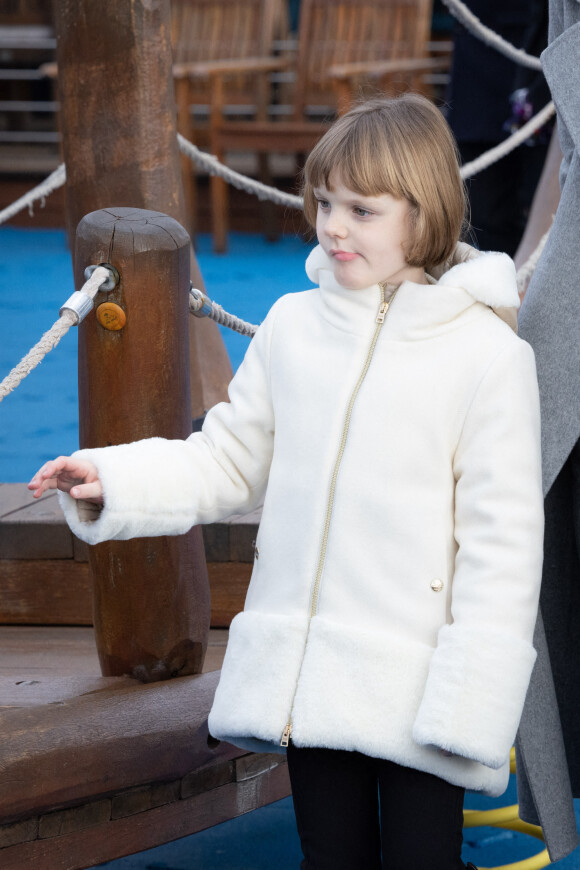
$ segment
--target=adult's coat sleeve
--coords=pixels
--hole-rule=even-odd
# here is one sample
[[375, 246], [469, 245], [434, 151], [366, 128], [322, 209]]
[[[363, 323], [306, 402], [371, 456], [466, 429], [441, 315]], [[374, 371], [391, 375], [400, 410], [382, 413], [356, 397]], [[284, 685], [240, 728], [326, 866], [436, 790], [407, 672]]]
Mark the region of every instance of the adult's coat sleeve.
[[413, 729], [414, 738], [423, 745], [433, 745], [495, 769], [504, 765], [516, 734], [536, 654], [532, 644], [541, 577], [543, 526], [543, 504], [541, 478], [539, 405], [533, 352], [525, 342], [518, 342], [497, 357], [486, 372], [469, 409], [455, 455], [454, 470], [456, 480], [455, 533], [458, 546], [453, 583], [451, 610], [452, 622], [441, 627], [422, 702]]
[[269, 381], [269, 350], [276, 317], [277, 302], [253, 338], [244, 360], [229, 387], [229, 402], [218, 403], [208, 414], [202, 430], [183, 441], [152, 438], [112, 447], [80, 450], [73, 455], [95, 463], [103, 487], [104, 506], [97, 519], [85, 519], [94, 515], [84, 504], [64, 493], [59, 493], [60, 502], [73, 533], [91, 545], [106, 540], [124, 540], [136, 537], [182, 534], [195, 524], [213, 522], [238, 512], [248, 512], [260, 504], [265, 492], [273, 450], [274, 420]]

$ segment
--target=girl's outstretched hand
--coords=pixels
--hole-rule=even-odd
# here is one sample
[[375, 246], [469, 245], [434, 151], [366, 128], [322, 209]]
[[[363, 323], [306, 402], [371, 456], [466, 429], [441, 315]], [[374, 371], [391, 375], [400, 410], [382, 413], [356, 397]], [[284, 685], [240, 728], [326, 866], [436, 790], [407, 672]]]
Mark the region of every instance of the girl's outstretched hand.
[[58, 489], [64, 492], [68, 492], [73, 498], [86, 500], [99, 505], [103, 505], [103, 491], [96, 466], [92, 463], [85, 460], [65, 456], [61, 456], [44, 464], [34, 476], [28, 485], [28, 489], [33, 490], [33, 498], [38, 498], [49, 489]]

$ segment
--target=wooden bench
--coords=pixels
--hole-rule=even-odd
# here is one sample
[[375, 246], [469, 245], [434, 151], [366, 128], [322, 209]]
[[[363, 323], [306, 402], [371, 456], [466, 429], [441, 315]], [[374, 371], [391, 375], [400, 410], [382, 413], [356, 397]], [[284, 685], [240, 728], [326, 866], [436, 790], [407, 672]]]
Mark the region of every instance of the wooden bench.
[[0, 704], [1, 751], [0, 760], [0, 864], [4, 870], [23, 870], [35, 865], [43, 870], [77, 870], [183, 837], [287, 796], [290, 792], [284, 755], [252, 755], [208, 737], [207, 719], [219, 673], [215, 672], [144, 685], [127, 677], [107, 678], [88, 676], [14, 683], [10, 692], [4, 679]]

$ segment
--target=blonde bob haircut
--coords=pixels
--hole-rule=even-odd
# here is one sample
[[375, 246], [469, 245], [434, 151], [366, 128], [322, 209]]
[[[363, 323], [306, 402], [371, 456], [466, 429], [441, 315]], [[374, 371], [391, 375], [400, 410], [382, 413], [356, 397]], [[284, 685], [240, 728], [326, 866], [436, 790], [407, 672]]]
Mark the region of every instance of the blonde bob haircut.
[[321, 187], [331, 190], [329, 179], [334, 169], [339, 173], [341, 182], [348, 188], [364, 196], [391, 195], [398, 199], [405, 198], [410, 204], [410, 241], [405, 255], [407, 264], [428, 269], [445, 261], [450, 257], [464, 228], [466, 204], [465, 188], [460, 176], [456, 143], [440, 111], [424, 97], [416, 94], [405, 94], [393, 99], [375, 99], [359, 104], [337, 120], [311, 151], [303, 168], [302, 185], [305, 217], [312, 227], [316, 226], [317, 202], [313, 189]]

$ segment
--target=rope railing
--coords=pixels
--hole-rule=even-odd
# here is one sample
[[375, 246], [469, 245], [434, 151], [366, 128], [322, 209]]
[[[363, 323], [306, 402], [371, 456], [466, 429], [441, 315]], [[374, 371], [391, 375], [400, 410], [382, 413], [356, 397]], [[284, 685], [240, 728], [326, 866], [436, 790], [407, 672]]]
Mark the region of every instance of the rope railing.
[[517, 48], [490, 28], [482, 23], [480, 19], [460, 0], [442, 0], [445, 5], [456, 19], [473, 35], [511, 60], [526, 67], [537, 70], [542, 69], [540, 58], [529, 54], [522, 49]]
[[216, 156], [201, 151], [195, 145], [180, 134], [177, 137], [180, 150], [211, 175], [221, 177], [234, 187], [257, 196], [261, 200], [268, 199], [279, 205], [283, 205], [302, 210], [303, 202], [302, 197], [284, 192], [243, 175], [233, 170], [220, 162]]
[[[217, 157], [202, 151], [180, 134], [177, 134], [179, 149], [210, 175], [219, 176], [232, 186], [254, 195], [263, 200], [267, 199], [277, 204], [299, 209], [303, 207], [302, 197], [289, 194], [238, 173], [219, 161]], [[516, 47], [483, 23], [461, 0], [442, 0], [450, 12], [475, 36], [518, 64], [541, 71], [541, 60]], [[523, 127], [499, 145], [462, 167], [462, 178], [471, 177], [508, 154], [544, 124], [555, 111], [553, 103], [549, 103]], [[65, 183], [66, 177], [65, 165], [61, 164], [43, 182], [0, 212], [0, 225], [26, 207], [31, 210], [34, 202], [40, 199], [43, 206], [45, 197]]]
[[526, 288], [533, 274], [540, 257], [543, 251], [549, 236], [551, 228], [545, 232], [536, 248], [517, 272], [516, 278], [519, 293], [522, 294]]
[[214, 302], [204, 293], [191, 285], [189, 296], [189, 310], [192, 315], [199, 317], [209, 317], [217, 323], [239, 333], [248, 337], [252, 337], [258, 328], [258, 326], [245, 321], [240, 318], [227, 312], [218, 304]]
[[[287, 193], [236, 172], [220, 162], [217, 157], [202, 151], [178, 133], [178, 139], [180, 150], [211, 175], [219, 176], [234, 186], [256, 196], [261, 200], [268, 199], [277, 204], [299, 209], [303, 209], [303, 201], [302, 197]], [[472, 177], [513, 151], [548, 121], [555, 111], [554, 103], [550, 102], [518, 130], [498, 145], [483, 153], [477, 158], [461, 167], [461, 175], [463, 179]]]
[[[209, 174], [221, 177], [233, 186], [257, 197], [261, 200], [268, 199], [276, 204], [297, 209], [303, 209], [302, 197], [284, 192], [237, 172], [219, 161], [215, 156], [204, 152], [180, 134], [177, 135], [180, 150]], [[463, 178], [470, 178], [501, 159], [521, 144], [549, 120], [556, 110], [551, 101], [521, 128], [505, 140], [462, 167], [461, 174]], [[0, 225], [28, 206], [29, 210], [35, 201], [44, 200], [49, 194], [63, 185], [66, 180], [66, 165], [62, 164], [40, 184], [8, 206], [0, 212]]]
[[108, 268], [100, 266], [93, 270], [91, 275], [81, 289], [71, 296], [60, 310], [60, 317], [23, 358], [0, 383], [0, 402], [17, 387], [59, 342], [72, 326], [78, 324], [93, 306], [93, 300], [99, 290], [103, 289], [103, 284], [112, 278]]
[[0, 225], [27, 207], [32, 215], [33, 202], [40, 200], [43, 208], [45, 198], [51, 193], [62, 186], [66, 180], [66, 172], [64, 164], [60, 164], [43, 182], [16, 200], [4, 209], [0, 211]]
[[555, 107], [552, 100], [523, 126], [504, 141], [485, 152], [474, 160], [463, 165], [460, 171], [463, 179], [472, 177], [499, 160], [518, 147], [535, 132], [548, 121], [555, 112]]

